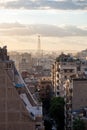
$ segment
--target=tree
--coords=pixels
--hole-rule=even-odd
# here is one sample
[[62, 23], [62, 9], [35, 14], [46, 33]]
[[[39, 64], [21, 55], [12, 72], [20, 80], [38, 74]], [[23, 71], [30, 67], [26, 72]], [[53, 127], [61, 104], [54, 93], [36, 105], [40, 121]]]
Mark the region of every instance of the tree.
[[[47, 84], [46, 86], [41, 88], [39, 92], [39, 96], [42, 102], [43, 108], [43, 114], [47, 116], [48, 115], [49, 115], [50, 102], [53, 95], [52, 90], [52, 86]], [[44, 95], [43, 96], [43, 94], [44, 94]]]
[[50, 113], [51, 117], [55, 120], [57, 127], [57, 129], [64, 130], [64, 106], [65, 102], [64, 104], [64, 98], [60, 97], [55, 97], [51, 100]]
[[75, 119], [73, 123], [73, 130], [85, 130], [85, 125], [84, 121], [79, 118], [77, 119]]

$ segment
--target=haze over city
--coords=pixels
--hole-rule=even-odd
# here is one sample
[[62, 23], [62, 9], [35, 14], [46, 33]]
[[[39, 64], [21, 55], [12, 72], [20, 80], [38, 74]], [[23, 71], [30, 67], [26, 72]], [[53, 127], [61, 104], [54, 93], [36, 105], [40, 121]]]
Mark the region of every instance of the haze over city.
[[0, 0], [0, 130], [87, 130], [87, 0]]
[[76, 50], [78, 51], [87, 48], [87, 1], [85, 0], [36, 0], [1, 0], [0, 3], [0, 44], [3, 45], [7, 45], [9, 50], [21, 50], [32, 49], [37, 50], [38, 34], [41, 36], [41, 48], [44, 50]]

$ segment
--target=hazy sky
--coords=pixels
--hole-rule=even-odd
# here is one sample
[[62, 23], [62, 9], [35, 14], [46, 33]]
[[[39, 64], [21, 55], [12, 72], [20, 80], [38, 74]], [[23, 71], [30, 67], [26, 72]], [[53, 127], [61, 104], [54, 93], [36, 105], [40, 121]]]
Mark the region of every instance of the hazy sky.
[[86, 49], [87, 47], [87, 0], [0, 0], [0, 45], [8, 45], [8, 49], [11, 50], [35, 49], [37, 49], [38, 35], [38, 33], [41, 37], [41, 46], [43, 50], [79, 50]]

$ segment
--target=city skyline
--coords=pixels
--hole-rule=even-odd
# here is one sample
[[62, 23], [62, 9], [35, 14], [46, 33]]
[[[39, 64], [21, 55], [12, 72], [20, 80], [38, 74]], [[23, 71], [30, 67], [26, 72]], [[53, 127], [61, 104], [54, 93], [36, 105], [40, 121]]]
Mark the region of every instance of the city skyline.
[[87, 48], [87, 4], [86, 0], [42, 0], [44, 1], [38, 0], [1, 0], [0, 3], [0, 45], [7, 45], [9, 50], [20, 50], [33, 49], [37, 50], [38, 44], [37, 45], [38, 39], [38, 33], [41, 37], [41, 46], [43, 50], [78, 50], [76, 51], [82, 50]]

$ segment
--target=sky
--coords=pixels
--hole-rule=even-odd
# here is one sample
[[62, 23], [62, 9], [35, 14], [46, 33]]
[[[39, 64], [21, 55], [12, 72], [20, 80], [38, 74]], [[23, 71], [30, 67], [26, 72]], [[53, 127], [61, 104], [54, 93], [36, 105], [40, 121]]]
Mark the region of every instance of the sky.
[[65, 50], [75, 50], [79, 51], [87, 48], [87, 0], [0, 0], [0, 46], [7, 45], [9, 50], [31, 50], [29, 49], [37, 50], [38, 48], [38, 35], [40, 35], [41, 45], [41, 49], [44, 50], [52, 51]]

